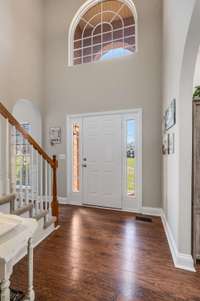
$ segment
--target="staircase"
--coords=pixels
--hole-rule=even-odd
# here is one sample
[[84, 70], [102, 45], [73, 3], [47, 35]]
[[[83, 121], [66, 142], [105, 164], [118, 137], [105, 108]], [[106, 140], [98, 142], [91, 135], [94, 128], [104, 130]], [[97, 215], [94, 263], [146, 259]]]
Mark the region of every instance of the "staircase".
[[58, 163], [56, 157], [50, 158], [41, 147], [5, 107], [0, 101], [0, 212], [16, 215], [28, 218], [33, 218], [37, 220], [39, 225], [37, 232], [34, 239], [34, 244], [40, 243], [43, 239], [58, 227], [58, 212], [57, 189], [57, 173]]

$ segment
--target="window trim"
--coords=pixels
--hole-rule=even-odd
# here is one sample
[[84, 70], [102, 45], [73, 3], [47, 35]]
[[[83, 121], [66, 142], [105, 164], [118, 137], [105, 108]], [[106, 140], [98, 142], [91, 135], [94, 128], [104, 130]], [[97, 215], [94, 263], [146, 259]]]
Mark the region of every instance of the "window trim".
[[[74, 66], [73, 62], [74, 58], [73, 56], [74, 44], [74, 37], [75, 31], [83, 15], [91, 8], [95, 5], [102, 1], [103, 0], [87, 0], [78, 10], [75, 15], [71, 22], [69, 29], [68, 38], [68, 66]], [[134, 17], [135, 23], [135, 53], [138, 52], [138, 16], [137, 11], [135, 5], [132, 1], [133, 0], [118, 0], [120, 1], [127, 5], [132, 12]]]

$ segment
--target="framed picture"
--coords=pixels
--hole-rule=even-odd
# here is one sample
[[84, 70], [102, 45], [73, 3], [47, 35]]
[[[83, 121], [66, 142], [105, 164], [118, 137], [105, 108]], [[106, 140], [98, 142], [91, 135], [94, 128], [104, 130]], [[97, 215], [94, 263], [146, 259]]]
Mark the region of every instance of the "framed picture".
[[163, 138], [162, 151], [163, 155], [169, 154], [168, 153], [168, 136], [165, 132], [163, 135]]
[[61, 128], [59, 127], [51, 127], [49, 131], [49, 138], [51, 145], [60, 144], [61, 142]]
[[175, 152], [175, 135], [174, 133], [170, 133], [169, 135], [168, 133], [168, 152], [169, 156], [170, 154], [174, 154]]
[[168, 130], [176, 124], [176, 101], [174, 98], [170, 105], [168, 109], [166, 110], [165, 115], [165, 130]]

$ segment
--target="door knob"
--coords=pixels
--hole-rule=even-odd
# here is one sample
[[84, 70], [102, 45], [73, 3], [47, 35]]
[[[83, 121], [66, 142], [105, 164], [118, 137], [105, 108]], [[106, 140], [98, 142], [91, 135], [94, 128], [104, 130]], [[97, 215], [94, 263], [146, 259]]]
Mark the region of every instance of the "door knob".
[[87, 166], [87, 164], [82, 164], [82, 167], [86, 168]]

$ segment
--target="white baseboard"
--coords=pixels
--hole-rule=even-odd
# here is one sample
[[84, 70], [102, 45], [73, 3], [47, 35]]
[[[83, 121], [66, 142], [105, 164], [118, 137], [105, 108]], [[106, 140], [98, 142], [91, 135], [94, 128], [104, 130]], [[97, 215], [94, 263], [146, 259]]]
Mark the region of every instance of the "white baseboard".
[[[134, 213], [141, 213], [145, 215], [157, 216], [161, 217], [162, 209], [160, 208], [146, 207], [142, 207], [142, 209], [140, 210], [128, 208], [118, 209], [102, 207], [95, 206], [96, 208], [100, 208], [105, 209], [118, 211]], [[76, 201], [69, 201], [68, 198], [64, 197], [58, 197], [58, 200], [59, 204], [71, 205], [78, 206], [90, 207], [94, 208], [94, 206], [88, 206], [84, 205], [80, 202]]]
[[58, 200], [59, 204], [68, 205], [81, 206], [82, 204], [81, 202], [76, 200], [72, 200], [70, 197], [70, 199], [67, 197], [58, 197]]
[[40, 231], [40, 234], [35, 236], [34, 238], [33, 236], [33, 246], [34, 248], [38, 246], [41, 243], [50, 235], [55, 231], [58, 229], [53, 223], [52, 225], [47, 228], [48, 229], [43, 229], [41, 233]]
[[156, 216], [161, 217], [162, 211], [162, 209], [160, 208], [146, 207], [142, 207], [141, 212], [141, 213], [145, 215]]
[[165, 215], [163, 211], [162, 212], [161, 217], [164, 228], [168, 242], [172, 256], [174, 264], [176, 268], [183, 269], [188, 271], [195, 272], [194, 262], [192, 256], [188, 254], [181, 253], [179, 252], [174, 238], [172, 232], [168, 223]]
[[63, 197], [58, 197], [58, 200], [59, 204], [69, 204], [67, 198]]

